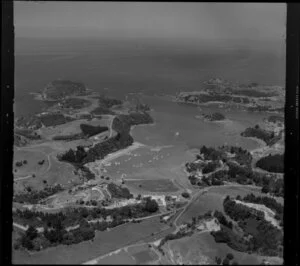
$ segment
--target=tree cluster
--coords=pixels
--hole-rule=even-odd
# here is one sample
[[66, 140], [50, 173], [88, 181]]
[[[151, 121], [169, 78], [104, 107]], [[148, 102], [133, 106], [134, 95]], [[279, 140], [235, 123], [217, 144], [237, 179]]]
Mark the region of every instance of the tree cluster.
[[282, 173], [284, 172], [284, 155], [282, 154], [277, 154], [273, 155], [269, 154], [268, 156], [262, 158], [257, 161], [256, 166], [260, 168], [269, 172]]
[[119, 186], [113, 183], [109, 183], [107, 186], [108, 191], [110, 192], [113, 198], [123, 198], [128, 199], [133, 198], [133, 196], [130, 192], [129, 189], [125, 187]]

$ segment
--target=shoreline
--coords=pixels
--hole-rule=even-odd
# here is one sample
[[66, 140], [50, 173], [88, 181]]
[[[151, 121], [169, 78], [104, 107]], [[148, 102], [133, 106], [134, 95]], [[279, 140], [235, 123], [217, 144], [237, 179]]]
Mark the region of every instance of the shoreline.
[[146, 147], [146, 145], [139, 142], [133, 142], [133, 144], [124, 149], [119, 150], [113, 153], [111, 153], [106, 156], [102, 159], [98, 160], [85, 164], [85, 166], [89, 168], [89, 170], [95, 174], [95, 176], [99, 176], [104, 173], [101, 170], [101, 168], [115, 159], [125, 155], [128, 155], [133, 151], [142, 147]]

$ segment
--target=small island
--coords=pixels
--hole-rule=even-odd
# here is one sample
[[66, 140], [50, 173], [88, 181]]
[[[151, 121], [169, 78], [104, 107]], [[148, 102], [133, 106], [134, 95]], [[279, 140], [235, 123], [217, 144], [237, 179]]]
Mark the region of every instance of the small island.
[[224, 115], [218, 112], [214, 112], [216, 113], [208, 114], [202, 114], [202, 117], [207, 121], [212, 121], [210, 122], [219, 121], [223, 121], [227, 118]]
[[205, 105], [218, 104], [219, 106], [240, 108], [244, 110], [256, 112], [266, 112], [283, 113], [284, 111], [285, 93], [284, 88], [279, 86], [261, 85], [257, 83], [242, 84], [221, 79], [222, 78], [214, 78], [204, 81], [199, 91], [183, 91], [177, 94], [177, 95], [174, 99], [175, 102], [188, 104], [201, 105]]
[[55, 80], [51, 82], [42, 90], [41, 94], [41, 98], [42, 100], [51, 101], [63, 100], [67, 97], [78, 95], [84, 95], [88, 92], [86, 87], [83, 83], [79, 82], [75, 82], [68, 80]]

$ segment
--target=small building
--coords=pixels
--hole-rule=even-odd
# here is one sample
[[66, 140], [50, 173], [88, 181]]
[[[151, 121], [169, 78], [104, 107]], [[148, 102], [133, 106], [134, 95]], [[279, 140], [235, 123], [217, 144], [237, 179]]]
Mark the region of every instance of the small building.
[[170, 216], [165, 216], [161, 219], [166, 222], [170, 219]]

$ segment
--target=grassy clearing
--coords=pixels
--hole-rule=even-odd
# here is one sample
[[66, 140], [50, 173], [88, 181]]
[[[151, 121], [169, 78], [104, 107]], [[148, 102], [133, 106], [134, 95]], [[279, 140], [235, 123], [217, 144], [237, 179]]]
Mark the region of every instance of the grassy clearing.
[[97, 264], [100, 265], [114, 265], [118, 264], [127, 265], [132, 265], [136, 264], [136, 260], [124, 250], [121, 250], [121, 251], [105, 257], [97, 261]]
[[67, 188], [72, 185], [72, 181], [74, 184], [78, 184], [81, 182], [78, 175], [74, 175], [74, 167], [70, 164], [58, 162], [54, 155], [50, 155], [49, 158], [50, 158], [51, 166], [49, 170], [45, 173], [36, 174], [35, 178], [32, 178], [16, 181], [14, 189], [17, 191], [23, 190], [24, 187], [30, 187], [34, 190], [42, 190], [46, 185], [52, 186], [56, 184], [60, 184], [67, 187]]
[[[21, 150], [15, 149], [14, 152], [14, 165], [13, 163], [15, 177], [25, 176], [35, 174], [35, 175], [43, 173], [46, 171], [49, 165], [47, 157], [45, 154], [39, 151], [35, 150], [29, 151], [31, 150]], [[19, 167], [16, 166], [16, 162], [20, 161], [24, 161], [25, 160], [28, 162]], [[45, 160], [43, 164], [39, 164], [38, 162], [43, 161], [41, 160]]]
[[155, 180], [144, 180], [130, 181], [126, 181], [126, 185], [127, 185], [134, 188], [152, 192], [175, 192], [179, 190], [174, 184], [171, 180], [167, 179], [157, 179]]
[[157, 254], [147, 245], [149, 244], [143, 244], [145, 245], [141, 245], [128, 248], [127, 252], [132, 256], [133, 256], [137, 264], [143, 264], [148, 263], [152, 261], [157, 260], [158, 258]]
[[148, 250], [142, 250], [144, 251], [140, 251], [134, 254], [133, 255], [133, 256], [139, 265], [140, 264], [144, 264], [152, 261], [156, 258], [153, 256], [153, 252], [152, 252]]

